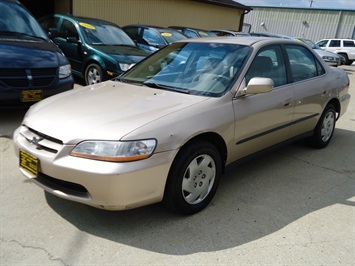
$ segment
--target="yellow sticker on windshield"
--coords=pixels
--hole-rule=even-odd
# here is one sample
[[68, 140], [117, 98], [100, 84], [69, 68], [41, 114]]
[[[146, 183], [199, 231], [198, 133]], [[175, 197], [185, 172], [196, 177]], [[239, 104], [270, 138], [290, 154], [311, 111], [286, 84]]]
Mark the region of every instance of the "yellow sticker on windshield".
[[163, 32], [162, 34], [161, 32], [161, 36], [166, 37], [171, 37], [172, 35], [172, 34], [167, 32]]
[[80, 24], [79, 22], [79, 25], [88, 29], [95, 30], [95, 27], [92, 25], [85, 23], [81, 22]]
[[209, 35], [205, 32], [199, 31], [200, 36], [207, 36]]

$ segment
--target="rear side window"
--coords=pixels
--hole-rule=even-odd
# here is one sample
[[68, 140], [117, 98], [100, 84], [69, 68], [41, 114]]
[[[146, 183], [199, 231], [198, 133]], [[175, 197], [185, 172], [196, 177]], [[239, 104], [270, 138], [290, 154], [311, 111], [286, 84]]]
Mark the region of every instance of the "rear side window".
[[330, 47], [340, 47], [340, 40], [331, 40], [329, 46]]
[[355, 42], [354, 41], [350, 41], [349, 39], [349, 41], [345, 40], [343, 42], [343, 46], [346, 47], [355, 47]]
[[288, 57], [290, 61], [291, 73], [292, 81], [297, 82], [316, 77], [321, 75], [325, 73], [325, 70], [310, 51], [304, 47], [298, 46], [293, 46], [289, 45], [291, 46], [286, 46], [286, 50]]

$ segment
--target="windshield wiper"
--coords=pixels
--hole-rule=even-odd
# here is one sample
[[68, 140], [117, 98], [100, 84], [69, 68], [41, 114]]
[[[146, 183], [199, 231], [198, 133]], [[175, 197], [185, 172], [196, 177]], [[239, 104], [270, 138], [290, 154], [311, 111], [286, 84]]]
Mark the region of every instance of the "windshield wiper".
[[181, 88], [177, 88], [175, 87], [162, 84], [160, 84], [152, 82], [145, 82], [141, 84], [152, 88], [162, 89], [177, 92], [188, 94], [190, 94], [190, 91], [186, 89]]

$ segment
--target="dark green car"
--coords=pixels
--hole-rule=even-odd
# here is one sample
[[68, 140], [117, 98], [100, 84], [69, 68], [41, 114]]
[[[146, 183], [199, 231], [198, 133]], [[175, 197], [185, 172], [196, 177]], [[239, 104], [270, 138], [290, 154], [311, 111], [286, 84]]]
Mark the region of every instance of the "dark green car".
[[145, 58], [149, 54], [136, 46], [132, 39], [117, 25], [107, 21], [92, 18], [76, 17], [69, 15], [55, 14], [39, 19], [40, 24], [59, 47], [68, 59], [71, 65], [73, 74], [85, 79], [86, 84], [93, 84], [116, 77], [127, 70], [133, 65]]

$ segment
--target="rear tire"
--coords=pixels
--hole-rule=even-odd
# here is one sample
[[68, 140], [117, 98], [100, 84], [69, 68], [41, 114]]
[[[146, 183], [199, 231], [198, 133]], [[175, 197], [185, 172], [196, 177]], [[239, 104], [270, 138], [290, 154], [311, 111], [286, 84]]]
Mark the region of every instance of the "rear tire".
[[314, 130], [314, 132], [313, 136], [308, 139], [308, 144], [311, 146], [315, 148], [323, 148], [327, 146], [331, 140], [334, 132], [336, 121], [336, 111], [335, 107], [331, 104], [329, 104], [325, 109]]
[[222, 172], [222, 162], [221, 157], [216, 147], [211, 143], [204, 141], [199, 141], [182, 148], [175, 159], [170, 169], [165, 190], [163, 202], [168, 208], [178, 213], [187, 215], [199, 212], [209, 204], [216, 192]]

